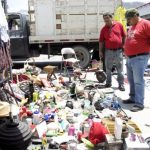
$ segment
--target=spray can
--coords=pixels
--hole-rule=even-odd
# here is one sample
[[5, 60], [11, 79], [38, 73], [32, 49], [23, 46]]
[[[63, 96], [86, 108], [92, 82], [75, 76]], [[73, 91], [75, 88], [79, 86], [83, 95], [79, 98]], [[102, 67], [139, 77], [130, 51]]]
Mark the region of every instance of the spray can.
[[75, 128], [72, 124], [68, 129], [68, 135], [70, 136], [74, 136], [75, 134]]

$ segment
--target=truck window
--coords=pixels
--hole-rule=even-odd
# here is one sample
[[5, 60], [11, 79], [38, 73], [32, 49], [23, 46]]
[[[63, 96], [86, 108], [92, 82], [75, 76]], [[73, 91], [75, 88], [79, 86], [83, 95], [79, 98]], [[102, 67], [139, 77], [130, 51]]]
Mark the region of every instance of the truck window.
[[8, 26], [10, 31], [20, 30], [20, 19], [18, 18], [12, 18], [14, 19], [9, 19], [8, 22]]

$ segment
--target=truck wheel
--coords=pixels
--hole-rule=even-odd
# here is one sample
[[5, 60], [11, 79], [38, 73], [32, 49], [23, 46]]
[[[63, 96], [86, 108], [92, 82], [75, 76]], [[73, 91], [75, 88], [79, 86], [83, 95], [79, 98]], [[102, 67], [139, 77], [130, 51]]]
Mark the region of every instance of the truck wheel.
[[90, 54], [87, 48], [86, 48], [82, 46], [76, 46], [72, 48], [75, 50], [77, 57], [80, 61], [80, 65], [82, 68], [86, 68], [88, 65], [91, 59], [90, 58]]

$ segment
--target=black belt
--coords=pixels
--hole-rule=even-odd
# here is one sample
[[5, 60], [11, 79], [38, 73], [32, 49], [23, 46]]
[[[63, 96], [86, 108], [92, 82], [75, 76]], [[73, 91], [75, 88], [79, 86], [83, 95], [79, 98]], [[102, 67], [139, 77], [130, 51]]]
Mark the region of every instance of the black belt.
[[106, 49], [114, 51], [119, 50], [123, 48], [118, 48], [110, 49], [112, 48], [108, 48]]
[[149, 55], [149, 53], [147, 51], [146, 53], [142, 53], [134, 55], [133, 55], [127, 57], [131, 58], [143, 55]]

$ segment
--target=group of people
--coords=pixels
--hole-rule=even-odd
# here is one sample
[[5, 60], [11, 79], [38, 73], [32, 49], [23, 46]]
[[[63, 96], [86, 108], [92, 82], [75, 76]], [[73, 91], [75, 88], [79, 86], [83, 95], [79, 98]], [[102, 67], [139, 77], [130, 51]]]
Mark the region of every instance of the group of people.
[[116, 64], [115, 65], [117, 72], [118, 77], [117, 78], [119, 86], [120, 87], [118, 87], [120, 91], [125, 91], [124, 85], [123, 64], [123, 54], [125, 55], [126, 59], [127, 77], [129, 82], [130, 90], [129, 95], [129, 99], [123, 101], [123, 103], [128, 104], [132, 103], [134, 104], [131, 110], [131, 111], [136, 112], [144, 109], [144, 92], [145, 88], [144, 83], [144, 73], [148, 63], [150, 48], [150, 21], [140, 18], [139, 13], [136, 9], [130, 9], [125, 12], [125, 17], [129, 26], [127, 33], [125, 32], [123, 27], [121, 23], [118, 22], [113, 20], [113, 18], [112, 14], [108, 13], [103, 14], [103, 18], [105, 23], [104, 27], [102, 28], [100, 32], [99, 45], [99, 56], [100, 58], [105, 57], [105, 64], [107, 77], [106, 82], [106, 87], [111, 87], [112, 85], [112, 79], [111, 74], [113, 65]]

